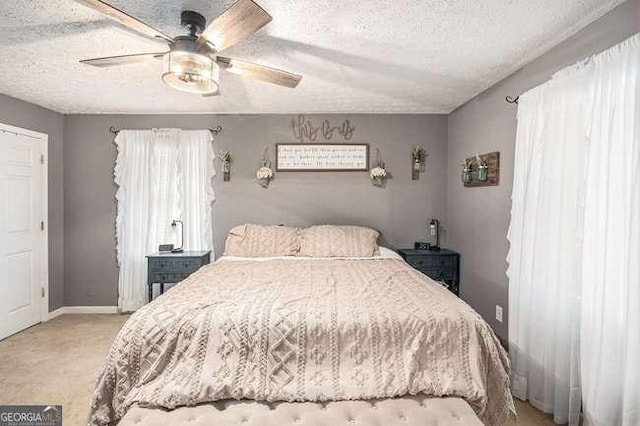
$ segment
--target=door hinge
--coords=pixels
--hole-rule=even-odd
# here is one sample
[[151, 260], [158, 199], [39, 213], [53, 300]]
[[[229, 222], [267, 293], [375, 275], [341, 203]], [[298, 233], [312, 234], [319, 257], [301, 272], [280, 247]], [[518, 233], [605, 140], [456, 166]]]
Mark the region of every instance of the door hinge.
[[44, 164], [44, 154], [41, 154], [40, 159], [40, 163], [43, 164]]
[[44, 231], [44, 221], [41, 221], [40, 225], [41, 231]]
[[44, 298], [45, 296], [45, 289], [43, 288], [41, 288], [41, 297]]

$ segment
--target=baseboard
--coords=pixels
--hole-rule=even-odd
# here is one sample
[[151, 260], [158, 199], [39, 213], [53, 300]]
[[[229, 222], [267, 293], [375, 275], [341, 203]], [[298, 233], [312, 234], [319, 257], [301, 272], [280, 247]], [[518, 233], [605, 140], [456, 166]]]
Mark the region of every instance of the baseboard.
[[64, 308], [66, 314], [114, 314], [118, 313], [118, 306], [68, 306]]
[[53, 311], [49, 313], [48, 319], [50, 320], [64, 314], [118, 314], [118, 306], [64, 306]]
[[49, 312], [47, 320], [50, 320], [62, 315], [65, 313], [65, 307], [62, 307], [50, 312]]

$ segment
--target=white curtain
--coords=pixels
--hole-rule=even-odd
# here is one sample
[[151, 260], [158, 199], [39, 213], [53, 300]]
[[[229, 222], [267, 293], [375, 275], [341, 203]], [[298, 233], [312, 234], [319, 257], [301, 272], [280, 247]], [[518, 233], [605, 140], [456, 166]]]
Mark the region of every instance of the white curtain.
[[211, 132], [207, 130], [200, 132], [193, 131], [189, 132], [183, 131], [181, 135], [178, 153], [179, 188], [181, 217], [184, 222], [184, 243], [185, 249], [196, 250], [213, 250], [212, 219], [212, 204], [215, 198], [212, 184], [212, 180], [215, 174], [214, 165], [215, 154], [211, 143]]
[[634, 426], [640, 425], [640, 147], [640, 35], [594, 58], [592, 66], [592, 79], [589, 89], [589, 136], [590, 142], [585, 201], [581, 318], [582, 377], [585, 420], [586, 425], [611, 426], [615, 425]]
[[119, 267], [118, 300], [119, 309], [124, 312], [134, 311], [147, 302], [146, 283], [147, 275], [145, 255], [157, 251], [159, 244], [168, 243], [180, 244], [179, 229], [170, 227], [173, 219], [184, 220], [185, 250], [212, 250], [211, 205], [214, 199], [212, 184], [214, 155], [209, 131], [184, 131], [177, 129], [149, 130], [122, 130], [115, 139], [118, 151], [114, 173], [118, 189], [116, 194], [117, 204], [116, 230], [117, 246], [117, 258]]
[[639, 234], [640, 163], [640, 81], [640, 36], [635, 36], [618, 46], [556, 74], [552, 80], [521, 96], [519, 103], [511, 223], [508, 237], [511, 244], [508, 257], [510, 286], [509, 337], [513, 376], [513, 394], [546, 412], [553, 413], [556, 423], [579, 424], [581, 408], [587, 425], [639, 425], [640, 403], [638, 359], [640, 360]]
[[509, 330], [513, 377], [513, 392], [518, 398], [527, 399], [540, 410], [554, 413], [555, 422], [568, 422], [569, 415], [578, 416], [580, 408], [579, 379], [579, 333], [578, 322], [580, 274], [579, 217], [586, 140], [582, 102], [582, 71], [579, 67], [557, 75], [552, 81], [529, 92], [521, 97], [519, 106], [511, 225], [509, 236], [511, 243], [508, 274], [510, 278]]

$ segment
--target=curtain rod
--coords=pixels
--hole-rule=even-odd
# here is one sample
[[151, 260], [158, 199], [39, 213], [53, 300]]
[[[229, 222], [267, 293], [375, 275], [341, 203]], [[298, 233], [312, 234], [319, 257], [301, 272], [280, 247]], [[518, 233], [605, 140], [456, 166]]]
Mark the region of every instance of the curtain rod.
[[[219, 125], [213, 128], [208, 128], [208, 129], [213, 135], [217, 135], [222, 132], [223, 128]], [[116, 135], [123, 129], [119, 129], [114, 126], [109, 127], [109, 131], [115, 135]]]
[[505, 101], [511, 104], [518, 104], [519, 100], [520, 97], [518, 96], [514, 98], [515, 97], [510, 96], [506, 96]]

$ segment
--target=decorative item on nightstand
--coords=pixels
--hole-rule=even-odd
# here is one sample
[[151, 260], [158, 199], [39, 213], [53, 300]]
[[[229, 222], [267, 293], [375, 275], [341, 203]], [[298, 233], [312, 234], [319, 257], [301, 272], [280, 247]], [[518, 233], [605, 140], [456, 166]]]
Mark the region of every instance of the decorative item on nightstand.
[[435, 240], [427, 250], [438, 251], [440, 250], [440, 239], [439, 241], [440, 233], [440, 222], [436, 219], [431, 219], [429, 223], [429, 233], [431, 240]]
[[459, 295], [460, 270], [460, 254], [451, 250], [443, 249], [439, 251], [429, 251], [409, 249], [400, 249], [398, 252], [407, 263], [417, 270], [428, 276], [434, 280], [439, 282], [457, 296]]
[[158, 283], [160, 286], [160, 294], [164, 293], [164, 285], [170, 283], [177, 283], [185, 279], [191, 274], [203, 266], [210, 263], [210, 251], [184, 251], [179, 253], [171, 252], [160, 252], [147, 255], [148, 276], [147, 280], [148, 292], [148, 300], [151, 301], [153, 297], [153, 284]]
[[184, 224], [182, 220], [173, 220], [171, 224], [172, 227], [176, 227], [178, 223], [180, 224], [181, 232], [180, 246], [172, 249], [171, 250], [172, 253], [180, 253], [184, 251], [183, 249], [184, 241]]

